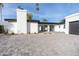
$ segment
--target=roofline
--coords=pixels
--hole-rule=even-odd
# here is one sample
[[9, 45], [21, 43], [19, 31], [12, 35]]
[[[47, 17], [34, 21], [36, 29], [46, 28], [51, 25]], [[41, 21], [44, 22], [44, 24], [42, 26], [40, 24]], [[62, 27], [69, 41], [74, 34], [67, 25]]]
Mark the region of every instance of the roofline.
[[16, 22], [18, 20], [14, 19], [4, 19], [4, 21], [12, 22]]
[[41, 21], [37, 20], [27, 20], [27, 22], [35, 22], [39, 23]]
[[25, 9], [21, 9], [17, 8], [16, 11], [27, 12], [28, 14], [32, 14], [33, 13]]
[[79, 13], [76, 13], [69, 15], [64, 18], [69, 18], [73, 16], [78, 15]]
[[[62, 23], [50, 22], [41, 22], [38, 20], [27, 20], [27, 22], [35, 22], [39, 24], [64, 24], [66, 23]], [[4, 19], [5, 21], [12, 22], [16, 22], [18, 20], [14, 19]]]
[[51, 22], [39, 22], [39, 24], [66, 24], [64, 23], [57, 23], [53, 22], [55, 23]]
[[27, 10], [23, 9], [21, 9], [17, 8], [16, 11], [27, 12]]

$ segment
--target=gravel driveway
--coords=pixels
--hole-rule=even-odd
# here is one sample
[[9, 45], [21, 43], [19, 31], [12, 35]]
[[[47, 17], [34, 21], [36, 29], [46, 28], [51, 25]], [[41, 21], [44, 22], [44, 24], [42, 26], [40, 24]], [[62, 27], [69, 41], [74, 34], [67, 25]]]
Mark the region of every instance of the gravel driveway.
[[8, 35], [0, 34], [0, 55], [3, 56], [64, 56], [62, 55], [67, 56], [79, 56], [79, 35], [67, 35], [63, 33], [41, 33], [37, 34], [33, 34], [19, 35]]

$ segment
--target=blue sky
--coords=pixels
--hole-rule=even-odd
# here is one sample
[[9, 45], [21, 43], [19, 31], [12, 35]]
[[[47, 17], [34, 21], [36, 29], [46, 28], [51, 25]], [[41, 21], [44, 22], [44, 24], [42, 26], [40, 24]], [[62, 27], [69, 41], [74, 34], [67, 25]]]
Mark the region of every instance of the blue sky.
[[[77, 3], [40, 3], [39, 6], [40, 10], [39, 11], [39, 20], [41, 20], [41, 21], [45, 18], [46, 19], [50, 22], [57, 22], [63, 19], [64, 19], [64, 17], [69, 15], [75, 13], [79, 12], [79, 4]], [[16, 18], [16, 10], [17, 6], [20, 6], [25, 9], [31, 12], [32, 12], [33, 16], [33, 19], [37, 19], [36, 16], [37, 16], [35, 8], [36, 8], [35, 4], [33, 3], [34, 4], [30, 3], [5, 3], [3, 9], [3, 18], [14, 18], [12, 19]]]

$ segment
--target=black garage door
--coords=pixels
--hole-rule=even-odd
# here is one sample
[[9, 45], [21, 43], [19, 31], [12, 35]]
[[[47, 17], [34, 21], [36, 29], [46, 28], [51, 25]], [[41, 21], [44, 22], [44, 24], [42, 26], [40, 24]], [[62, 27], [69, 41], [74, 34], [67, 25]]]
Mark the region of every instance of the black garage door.
[[79, 35], [79, 21], [74, 21], [76, 22], [70, 22], [69, 25], [69, 33], [71, 34], [75, 34]]

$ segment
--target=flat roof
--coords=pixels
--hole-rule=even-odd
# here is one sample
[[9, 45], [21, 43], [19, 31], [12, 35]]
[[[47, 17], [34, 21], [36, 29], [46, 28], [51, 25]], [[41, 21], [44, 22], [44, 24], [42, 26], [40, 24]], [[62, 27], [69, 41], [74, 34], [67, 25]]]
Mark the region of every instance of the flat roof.
[[61, 23], [51, 22], [39, 22], [39, 24], [63, 24], [65, 23]]
[[[63, 24], [65, 23], [61, 23], [51, 22], [41, 22], [38, 20], [27, 20], [27, 22], [37, 22], [39, 24]], [[16, 19], [4, 19], [5, 21], [12, 22], [16, 22]]]
[[27, 22], [35, 22], [39, 23], [41, 21], [37, 20], [27, 20]]
[[12, 22], [16, 22], [16, 19], [4, 19], [5, 21]]

